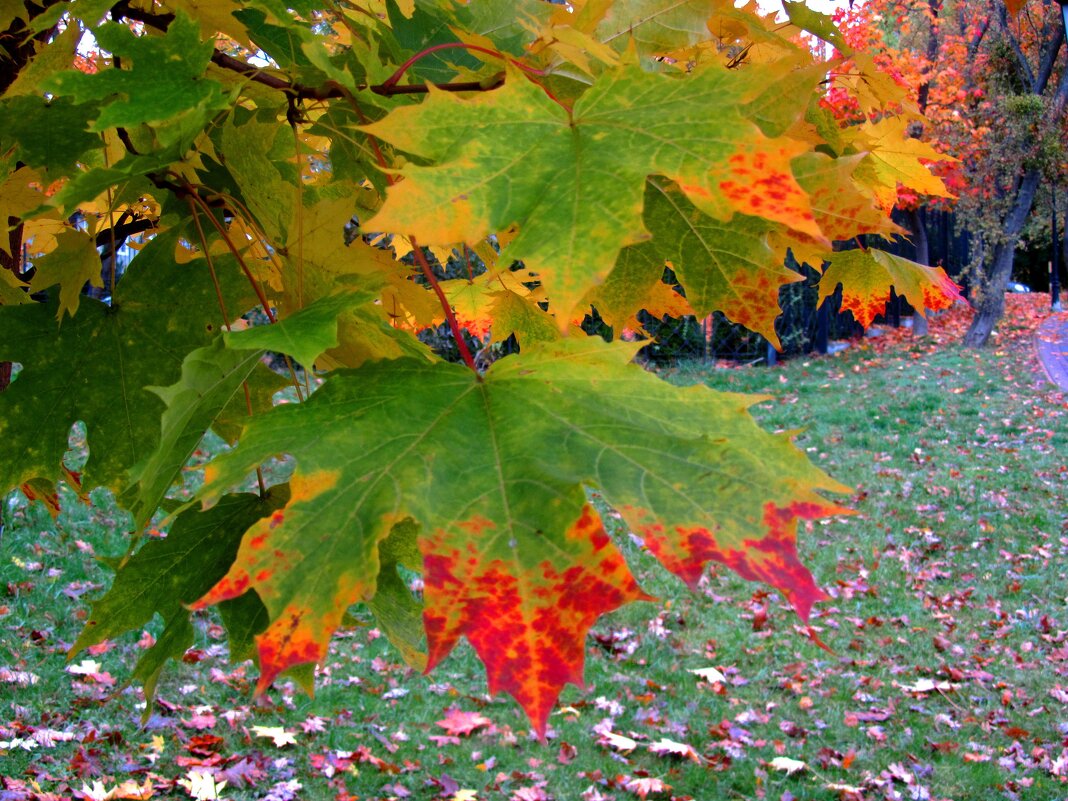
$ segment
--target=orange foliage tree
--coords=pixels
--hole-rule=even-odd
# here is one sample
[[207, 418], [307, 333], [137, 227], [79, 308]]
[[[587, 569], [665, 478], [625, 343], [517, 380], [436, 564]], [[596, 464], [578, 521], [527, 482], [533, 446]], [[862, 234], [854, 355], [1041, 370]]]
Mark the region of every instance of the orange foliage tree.
[[[952, 203], [977, 244], [971, 273], [976, 314], [963, 342], [976, 348], [985, 345], [1003, 311], [1005, 290], [1012, 273], [1014, 251], [1033, 207], [1040, 184], [1044, 181], [1062, 182], [1065, 148], [1064, 110], [1068, 99], [1068, 73], [1058, 58], [1064, 37], [1059, 4], [1037, 0], [1009, 3], [993, 0], [966, 3], [941, 0], [874, 0], [841, 15], [845, 38], [859, 50], [874, 54], [875, 62], [909, 92], [909, 104], [925, 118], [914, 123], [910, 132], [959, 160], [938, 165], [937, 170], [956, 197]], [[903, 206], [910, 211], [914, 236], [920, 249], [926, 244], [916, 205], [932, 200], [907, 193]]]

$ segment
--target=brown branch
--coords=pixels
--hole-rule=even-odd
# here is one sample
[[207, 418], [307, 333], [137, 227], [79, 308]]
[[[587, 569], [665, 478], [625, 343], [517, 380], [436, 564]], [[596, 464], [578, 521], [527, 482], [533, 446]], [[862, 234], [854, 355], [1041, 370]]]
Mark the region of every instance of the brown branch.
[[148, 217], [127, 222], [120, 222], [112, 229], [104, 230], [98, 233], [95, 240], [95, 246], [100, 248], [111, 244], [112, 231], [117, 247], [121, 247], [128, 237], [143, 232], [153, 230], [157, 227], [157, 221]]
[[[334, 81], [328, 81], [320, 86], [308, 86], [294, 82], [274, 73], [250, 64], [218, 50], [214, 50], [210, 60], [216, 66], [241, 75], [255, 82], [284, 93], [295, 100], [314, 100], [343, 99], [350, 93], [345, 87]], [[175, 16], [169, 13], [152, 13], [132, 7], [127, 0], [123, 0], [111, 7], [111, 16], [128, 18], [165, 32]], [[433, 84], [439, 90], [452, 92], [473, 91], [490, 91], [504, 84], [504, 74], [499, 74], [486, 81], [467, 81]], [[428, 84], [395, 85], [388, 82], [382, 84], [357, 86], [358, 90], [370, 92], [384, 96], [428, 93]]]

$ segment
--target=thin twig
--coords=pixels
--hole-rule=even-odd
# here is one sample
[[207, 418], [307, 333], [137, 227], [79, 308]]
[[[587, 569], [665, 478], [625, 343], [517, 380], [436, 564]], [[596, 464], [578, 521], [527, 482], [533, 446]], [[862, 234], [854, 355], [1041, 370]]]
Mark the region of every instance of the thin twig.
[[[199, 214], [195, 201], [190, 197], [186, 197], [189, 207], [215, 290], [220, 311], [222, 315], [223, 325], [228, 333], [233, 332], [222, 291], [206, 237], [199, 218]], [[247, 380], [243, 380], [242, 385], [246, 403], [247, 414], [250, 418], [254, 415], [251, 400], [251, 395]], [[256, 473], [260, 497], [264, 498], [266, 494], [266, 486], [261, 466], [256, 466]]]
[[[252, 274], [247, 264], [229, 236], [226, 230], [211, 213], [210, 208], [195, 190], [190, 185], [186, 190], [186, 195], [200, 205], [238, 263], [256, 295], [270, 323], [276, 323], [277, 319], [259, 283]], [[298, 400], [303, 403], [304, 394], [301, 390], [300, 383], [291, 361], [287, 355], [283, 354]]]
[[412, 246], [413, 256], [420, 267], [424, 276], [434, 291], [444, 311], [450, 329], [457, 344], [461, 356], [465, 364], [481, 379], [474, 361], [463, 335], [451, 306], [418, 243], [415, 237], [409, 234], [408, 238]]

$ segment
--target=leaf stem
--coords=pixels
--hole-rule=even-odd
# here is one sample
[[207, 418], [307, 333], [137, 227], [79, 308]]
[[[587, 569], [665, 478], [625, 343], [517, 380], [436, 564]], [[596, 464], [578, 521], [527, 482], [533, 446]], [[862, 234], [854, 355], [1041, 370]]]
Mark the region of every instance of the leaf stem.
[[[223, 321], [223, 325], [227, 332], [233, 332], [222, 291], [206, 237], [199, 218], [199, 213], [195, 202], [190, 195], [186, 197], [198, 236], [210, 273]], [[251, 400], [251, 396], [247, 380], [243, 380], [242, 385], [245, 398], [247, 413], [249, 417], [254, 416]], [[256, 472], [260, 498], [264, 498], [266, 494], [266, 488], [262, 468], [257, 465]]]
[[[424, 277], [434, 291], [442, 308], [464, 363], [470, 369], [481, 379], [473, 358], [463, 336], [451, 306], [414, 235], [409, 234], [408, 238], [412, 247], [413, 256], [420, 268]], [[367, 134], [369, 141], [389, 186], [393, 186], [396, 179], [386, 171], [388, 164], [375, 136]], [[363, 122], [366, 124], [366, 117], [353, 96], [347, 92], [347, 99]]]
[[[249, 269], [243, 257], [234, 244], [226, 230], [215, 218], [206, 202], [191, 185], [187, 184], [182, 188], [192, 200], [201, 207], [237, 261], [256, 295], [270, 323], [276, 323], [277, 319], [262, 288]], [[299, 402], [304, 402], [304, 394], [301, 389], [300, 384], [291, 361], [287, 355], [283, 354]]]
[[409, 234], [408, 238], [412, 246], [413, 256], [420, 267], [424, 276], [434, 291], [445, 313], [447, 321], [465, 365], [469, 368], [478, 376], [478, 371], [451, 306], [418, 243], [415, 237]]
[[531, 74], [543, 76], [547, 74], [547, 71], [530, 67], [498, 51], [473, 44], [460, 42], [449, 42], [431, 46], [413, 55], [408, 59], [388, 78], [378, 87], [369, 87], [373, 92], [377, 89], [388, 90], [396, 86], [408, 68], [424, 57], [439, 51], [449, 49], [461, 49], [477, 51], [502, 59]]

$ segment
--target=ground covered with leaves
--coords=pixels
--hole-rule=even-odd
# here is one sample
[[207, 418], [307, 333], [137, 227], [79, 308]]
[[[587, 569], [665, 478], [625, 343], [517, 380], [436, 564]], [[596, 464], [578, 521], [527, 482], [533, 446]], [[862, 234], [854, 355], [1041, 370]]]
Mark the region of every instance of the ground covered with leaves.
[[838, 356], [797, 360], [775, 368], [728, 369], [693, 363], [665, 371], [668, 380], [769, 395], [754, 411], [767, 428], [798, 430], [797, 441], [821, 467], [856, 490], [848, 502], [857, 514], [811, 526], [799, 536], [802, 555], [830, 597], [813, 612], [813, 629], [829, 651], [810, 640], [780, 595], [715, 569], [693, 595], [663, 570], [612, 514], [619, 542], [644, 588], [660, 601], [634, 604], [601, 620], [587, 646], [587, 690], [567, 689], [540, 744], [512, 699], [486, 697], [483, 671], [469, 648], [460, 650], [428, 678], [409, 670], [357, 607], [320, 670], [314, 699], [285, 681], [254, 701], [251, 664], [229, 665], [218, 619], [199, 612], [198, 645], [162, 681], [148, 711], [140, 689], [124, 684], [137, 654], [162, 633], [151, 625], [135, 640], [104, 643], [68, 662], [67, 651], [111, 573], [99, 559], [124, 552], [119, 511], [104, 493], [89, 507], [68, 497], [58, 520], [17, 493], [5, 500], [0, 593], [0, 800], [84, 798], [373, 799], [710, 799], [1053, 799], [1068, 796], [1068, 399], [1048, 382], [1033, 355], [1033, 332], [1046, 301], [1036, 296], [1010, 296], [1010, 308], [995, 345], [980, 354], [955, 347], [969, 315], [961, 306], [935, 319], [926, 339], [900, 330], [855, 342]]

